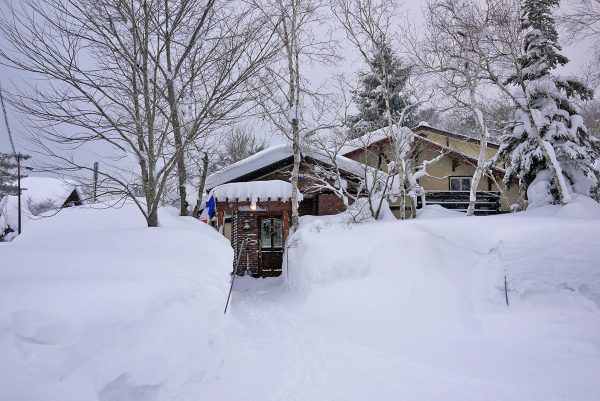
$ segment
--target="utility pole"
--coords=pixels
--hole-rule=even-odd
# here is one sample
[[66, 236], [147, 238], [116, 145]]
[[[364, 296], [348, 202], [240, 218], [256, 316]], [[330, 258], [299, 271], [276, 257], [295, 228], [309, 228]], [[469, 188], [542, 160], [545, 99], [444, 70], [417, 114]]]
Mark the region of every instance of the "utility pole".
[[97, 192], [98, 182], [99, 166], [99, 162], [94, 162], [93, 169], [93, 192], [92, 196], [94, 204], [97, 200]]
[[18, 197], [18, 227], [17, 231], [20, 236], [22, 228], [21, 220], [22, 222], [21, 215], [22, 211], [21, 206], [21, 160], [22, 156], [21, 154], [17, 154], [9, 124], [1, 85], [0, 86], [0, 101], [2, 108], [3, 113], [6, 127], [9, 139], [12, 149], [14, 158], [16, 159], [17, 167], [17, 175]]

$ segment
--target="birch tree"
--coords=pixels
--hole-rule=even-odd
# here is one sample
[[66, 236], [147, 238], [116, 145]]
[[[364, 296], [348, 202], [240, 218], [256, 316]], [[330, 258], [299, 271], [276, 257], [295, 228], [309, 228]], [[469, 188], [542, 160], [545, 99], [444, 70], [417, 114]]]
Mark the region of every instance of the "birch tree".
[[[385, 56], [389, 53], [387, 48], [395, 34], [392, 28], [396, 23], [397, 11], [397, 3], [392, 0], [335, 0], [334, 5], [334, 14], [344, 30], [349, 41], [360, 55], [363, 61], [368, 64], [372, 61], [370, 56], [375, 54], [378, 58], [378, 71], [379, 89], [383, 103], [383, 115], [386, 121], [383, 131], [390, 141], [392, 152], [392, 160], [387, 164], [389, 177], [395, 177], [399, 189], [400, 215], [402, 219], [407, 218], [405, 201], [410, 185], [407, 181], [407, 156], [410, 151], [412, 140], [412, 131], [400, 129], [405, 123], [405, 118], [418, 104], [414, 102], [408, 102], [400, 112], [394, 110], [392, 100], [397, 94], [392, 91], [402, 89], [403, 85], [399, 88], [392, 85], [394, 66], [394, 59]], [[416, 208], [416, 202], [413, 202], [413, 212]], [[373, 211], [380, 207], [372, 207]]]
[[267, 19], [269, 25], [276, 33], [280, 50], [277, 62], [266, 68], [268, 75], [256, 89], [258, 101], [263, 111], [263, 116], [272, 124], [274, 128], [291, 142], [293, 151], [293, 166], [290, 179], [293, 188], [291, 197], [292, 209], [291, 227], [296, 229], [299, 217], [297, 192], [301, 160], [301, 146], [304, 138], [321, 129], [331, 126], [331, 121], [322, 122], [323, 115], [311, 116], [307, 106], [312, 102], [322, 102], [318, 89], [312, 88], [306, 77], [312, 62], [327, 63], [334, 62], [338, 57], [335, 48], [335, 43], [327, 32], [319, 31], [318, 27], [326, 21], [326, 3], [322, 0], [255, 0], [256, 5]]
[[484, 66], [487, 51], [486, 46], [487, 30], [492, 29], [488, 7], [472, 0], [433, 0], [428, 3], [426, 11], [426, 33], [419, 45], [412, 47], [413, 55], [425, 72], [434, 76], [438, 87], [445, 96], [452, 101], [454, 107], [468, 110], [477, 128], [477, 138], [479, 142], [479, 152], [476, 166], [472, 177], [467, 215], [471, 216], [475, 214], [477, 189], [482, 178], [488, 170], [487, 147], [489, 136], [488, 126], [484, 116], [482, 91], [491, 86], [486, 77]]

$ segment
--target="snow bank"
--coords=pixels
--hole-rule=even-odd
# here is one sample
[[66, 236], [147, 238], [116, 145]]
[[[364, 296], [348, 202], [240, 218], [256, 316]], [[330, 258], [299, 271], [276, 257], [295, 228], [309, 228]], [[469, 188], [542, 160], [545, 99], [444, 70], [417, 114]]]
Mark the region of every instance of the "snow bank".
[[[363, 352], [353, 357], [369, 359], [371, 354], [386, 355], [372, 371], [389, 378], [378, 390], [377, 399], [479, 400], [483, 399], [514, 400], [564, 399], [595, 400], [600, 389], [597, 378], [600, 365], [600, 286], [600, 222], [599, 205], [587, 198], [576, 197], [571, 204], [507, 215], [475, 217], [453, 216], [430, 207], [416, 220], [350, 225], [337, 223], [335, 219], [303, 219], [288, 253], [288, 284], [295, 300], [289, 307], [297, 318], [323, 330], [328, 337], [362, 346]], [[345, 371], [344, 388], [361, 380], [352, 371]], [[367, 399], [371, 393], [366, 388], [354, 388], [354, 399]], [[510, 307], [505, 304], [504, 281], [506, 275]], [[412, 366], [408, 372], [399, 366]]]
[[[292, 187], [291, 183], [279, 180], [271, 180], [269, 181], [258, 181], [242, 182], [225, 184], [215, 187], [210, 193], [209, 197], [214, 196], [216, 200], [224, 201], [228, 199], [229, 201], [248, 200], [254, 204], [258, 201], [275, 200], [287, 201], [291, 199], [292, 193]], [[302, 200], [302, 194], [298, 191], [298, 201]]]
[[59, 400], [63, 401], [154, 400], [178, 399], [179, 380], [189, 380], [189, 368], [211, 363], [220, 334], [224, 328], [223, 309], [227, 294], [233, 253], [227, 241], [210, 227], [193, 219], [177, 217], [174, 209], [160, 209], [161, 228], [147, 228], [141, 214], [133, 204], [127, 204], [119, 209], [96, 209], [89, 206], [65, 209], [53, 217], [31, 222], [20, 237], [0, 248], [0, 390], [2, 400]]

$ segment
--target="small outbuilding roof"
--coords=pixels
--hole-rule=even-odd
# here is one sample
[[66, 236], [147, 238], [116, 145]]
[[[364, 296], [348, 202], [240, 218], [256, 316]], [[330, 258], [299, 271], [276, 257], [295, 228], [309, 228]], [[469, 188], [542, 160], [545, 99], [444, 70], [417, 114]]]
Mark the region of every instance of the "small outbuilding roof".
[[[82, 197], [76, 183], [70, 181], [52, 177], [34, 177], [31, 176], [21, 179], [22, 194], [21, 198], [22, 204], [22, 224], [25, 225], [34, 217], [29, 207], [30, 204], [46, 203], [46, 206], [50, 206], [57, 209], [67, 206], [68, 201], [76, 200], [81, 203]], [[17, 226], [18, 212], [18, 197], [14, 195], [10, 195], [0, 199], [0, 232], [9, 227], [15, 230]], [[70, 196], [74, 193], [73, 197]]]
[[36, 177], [31, 176], [21, 179], [21, 186], [23, 190], [22, 196], [25, 200], [31, 198], [35, 203], [44, 200], [49, 199], [62, 206], [63, 202], [66, 201], [73, 191], [77, 191], [78, 195], [80, 195], [76, 184], [72, 181], [51, 177]]

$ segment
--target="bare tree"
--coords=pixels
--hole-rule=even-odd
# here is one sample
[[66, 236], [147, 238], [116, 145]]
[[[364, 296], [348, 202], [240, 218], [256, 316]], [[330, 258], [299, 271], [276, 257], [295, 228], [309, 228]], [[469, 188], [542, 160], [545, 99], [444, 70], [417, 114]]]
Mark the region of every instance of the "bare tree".
[[217, 169], [222, 168], [238, 161], [246, 158], [266, 148], [268, 144], [264, 138], [259, 138], [253, 130], [247, 126], [241, 126], [237, 125], [230, 128], [223, 139], [224, 142], [221, 147], [216, 151], [218, 159], [213, 166]]
[[583, 119], [591, 134], [600, 139], [600, 101], [596, 99], [587, 102], [583, 107], [582, 114]]
[[163, 62], [159, 64], [161, 73], [166, 85], [166, 100], [169, 106], [169, 117], [173, 130], [174, 143], [177, 150], [177, 173], [181, 215], [189, 214], [186, 190], [187, 176], [184, 144], [195, 142], [190, 151], [207, 146], [206, 136], [216, 129], [232, 122], [241, 114], [247, 113], [250, 96], [249, 89], [255, 85], [248, 82], [255, 79], [260, 71], [273, 57], [277, 48], [273, 28], [265, 24], [265, 16], [249, 2], [229, 2], [217, 0], [162, 0], [164, 17], [161, 23], [161, 33], [165, 49]]
[[600, 0], [574, 0], [569, 7], [560, 17], [558, 21], [562, 26], [568, 41], [573, 42], [584, 39], [591, 39], [592, 60], [587, 67], [589, 78], [585, 81], [593, 87], [597, 87], [600, 83], [600, 68], [598, 67], [600, 62]]
[[[35, 134], [31, 139], [40, 151], [53, 158], [50, 168], [73, 171], [92, 168], [77, 160], [72, 151], [103, 150], [102, 187], [107, 193], [130, 197], [143, 213], [149, 227], [158, 225], [157, 211], [166, 190], [170, 175], [177, 168], [179, 181], [185, 180], [185, 170], [181, 171], [181, 160], [185, 150], [198, 143], [200, 137], [232, 117], [232, 113], [248, 102], [249, 94], [243, 84], [251, 78], [270, 54], [270, 36], [247, 8], [216, 0], [181, 0], [176, 2], [160, 0], [28, 0], [13, 3], [9, 0], [0, 20], [0, 31], [6, 39], [0, 49], [0, 57], [5, 65], [26, 71], [47, 80], [45, 84], [35, 83], [13, 93], [11, 99], [18, 110], [26, 114]], [[182, 214], [186, 212], [185, 191], [180, 186]], [[144, 199], [138, 198], [140, 183]]]

